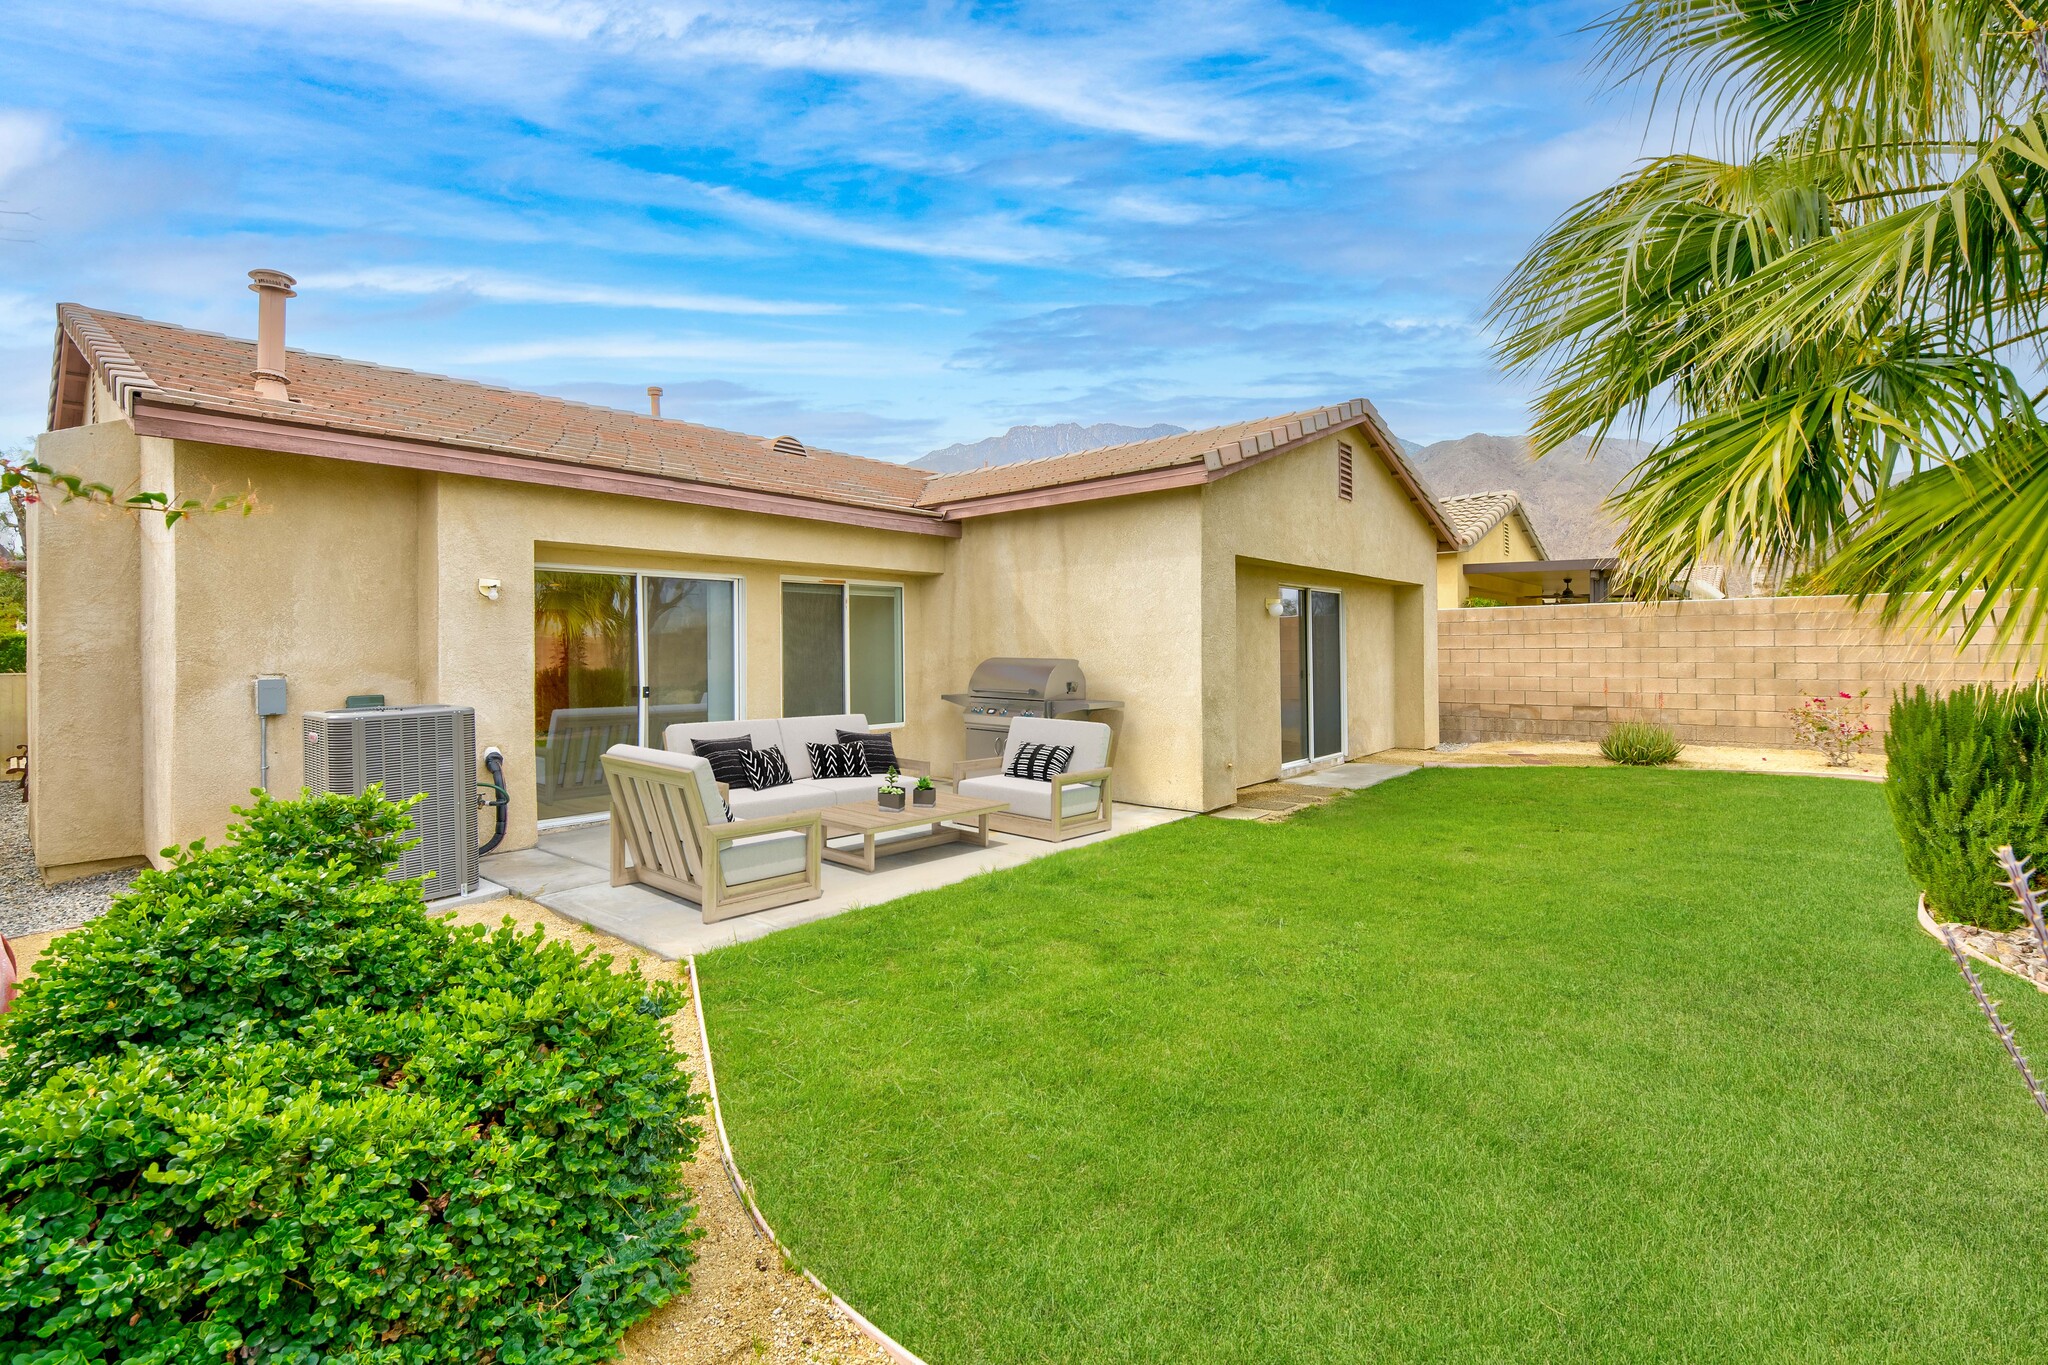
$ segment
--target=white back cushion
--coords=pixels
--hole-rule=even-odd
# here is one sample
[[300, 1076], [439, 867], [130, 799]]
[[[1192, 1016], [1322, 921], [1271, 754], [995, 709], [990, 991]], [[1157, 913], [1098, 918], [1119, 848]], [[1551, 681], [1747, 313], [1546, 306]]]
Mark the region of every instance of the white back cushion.
[[683, 753], [691, 753], [689, 741], [693, 739], [723, 739], [748, 738], [756, 750], [780, 747], [781, 739], [778, 721], [772, 719], [685, 723], [669, 725], [663, 733], [662, 742], [665, 749]]
[[837, 742], [836, 731], [840, 729], [865, 732], [868, 728], [865, 716], [857, 714], [784, 717], [779, 723], [782, 737], [782, 748], [790, 767], [793, 779], [804, 780], [814, 776], [805, 746], [810, 743], [832, 744]]
[[680, 774], [689, 774], [695, 781], [708, 818], [713, 823], [723, 823], [728, 819], [724, 803], [720, 798], [708, 760], [695, 754], [681, 753], [632, 745], [616, 745], [607, 751], [607, 757], [618, 757], [674, 770]]
[[1108, 766], [1111, 728], [1105, 723], [1025, 717], [1018, 717], [1011, 722], [1003, 754], [1002, 771], [1008, 770], [1019, 746], [1024, 743], [1033, 743], [1071, 746], [1074, 752], [1066, 771], [1075, 772], [1096, 770]]

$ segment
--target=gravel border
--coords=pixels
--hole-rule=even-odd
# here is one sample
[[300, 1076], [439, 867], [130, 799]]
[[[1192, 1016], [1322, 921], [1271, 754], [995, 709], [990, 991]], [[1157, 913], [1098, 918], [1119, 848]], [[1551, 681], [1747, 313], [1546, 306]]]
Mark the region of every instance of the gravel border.
[[19, 790], [11, 783], [0, 784], [0, 936], [16, 936], [78, 927], [106, 910], [113, 896], [128, 886], [139, 869], [119, 869], [45, 888], [38, 874], [27, 834], [27, 806], [19, 800]]

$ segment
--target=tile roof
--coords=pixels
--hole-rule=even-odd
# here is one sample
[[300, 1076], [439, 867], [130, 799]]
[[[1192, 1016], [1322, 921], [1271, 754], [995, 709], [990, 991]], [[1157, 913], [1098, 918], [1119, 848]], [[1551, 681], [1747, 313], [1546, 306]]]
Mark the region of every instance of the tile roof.
[[[60, 346], [50, 394], [52, 427], [83, 420], [83, 370], [72, 362], [72, 346], [129, 412], [137, 401], [302, 429], [515, 457], [543, 468], [549, 463], [799, 499], [939, 523], [962, 503], [1179, 468], [1191, 475], [1205, 465], [1212, 478], [1237, 465], [1344, 428], [1367, 427], [1373, 444], [1446, 544], [1457, 538], [1368, 402], [1359, 400], [1198, 431], [1043, 459], [938, 475], [902, 464], [816, 449], [793, 453], [776, 440], [449, 377], [296, 350], [287, 351], [291, 402], [258, 398], [253, 386], [255, 342], [71, 304], [58, 306]], [[1113, 484], [1079, 496], [1116, 496]]]
[[1348, 403], [1079, 452], [937, 475], [930, 481], [920, 501], [931, 506], [1205, 462], [1214, 467], [1224, 448], [1231, 448], [1229, 462], [1357, 418], [1368, 405], [1356, 400]]
[[1539, 559], [1548, 558], [1539, 536], [1517, 492], [1502, 490], [1439, 499], [1438, 504], [1445, 519], [1457, 536], [1456, 551], [1469, 548], [1512, 514], [1520, 513], [1525, 527]]
[[718, 486], [925, 515], [915, 505], [930, 475], [903, 465], [824, 450], [792, 455], [773, 448], [770, 439], [442, 376], [294, 350], [288, 352], [292, 402], [278, 403], [257, 398], [252, 385], [254, 342], [65, 303], [58, 308], [60, 325], [125, 404], [130, 394], [155, 402], [323, 429], [422, 442], [658, 476]]
[[941, 507], [1181, 467], [1206, 466], [1211, 473], [1226, 473], [1235, 465], [1338, 431], [1363, 427], [1369, 434], [1367, 442], [1401, 482], [1445, 545], [1455, 541], [1455, 532], [1445, 523], [1436, 502], [1407, 463], [1399, 445], [1368, 400], [1357, 400], [1185, 433], [1085, 451], [938, 475], [931, 479], [919, 501], [920, 506]]

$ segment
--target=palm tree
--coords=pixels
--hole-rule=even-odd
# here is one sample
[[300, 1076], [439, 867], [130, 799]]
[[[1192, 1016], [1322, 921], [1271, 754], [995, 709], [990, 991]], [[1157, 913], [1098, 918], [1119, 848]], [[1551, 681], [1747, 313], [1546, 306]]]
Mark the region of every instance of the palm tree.
[[1676, 428], [1611, 500], [1626, 524], [1620, 551], [1644, 585], [1678, 582], [1702, 559], [1734, 559], [1864, 599], [1884, 593], [1887, 617], [1917, 616], [2042, 642], [2048, 618], [2048, 430], [2040, 413], [2048, 276], [2048, 65], [2047, 0], [1633, 0], [1604, 24], [1606, 59], [1620, 79], [1649, 81], [1662, 111], [1718, 140], [1719, 157], [1686, 152], [1655, 157], [1569, 211], [1530, 251], [1493, 301], [1502, 361], [1541, 378], [1532, 436], [1539, 455], [1584, 430], [1598, 438], [1668, 416]]
[[630, 637], [633, 631], [630, 577], [586, 572], [542, 571], [536, 575], [534, 604], [537, 632], [557, 636], [563, 641], [565, 671], [579, 674], [585, 667], [584, 650], [593, 641], [611, 648]]

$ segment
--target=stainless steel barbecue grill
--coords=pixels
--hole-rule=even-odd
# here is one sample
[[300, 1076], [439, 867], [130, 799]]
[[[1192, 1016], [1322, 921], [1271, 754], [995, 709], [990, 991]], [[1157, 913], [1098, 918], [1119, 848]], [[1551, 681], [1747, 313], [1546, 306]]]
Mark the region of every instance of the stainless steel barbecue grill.
[[1124, 703], [1089, 697], [1080, 665], [1077, 660], [1052, 658], [990, 658], [974, 669], [967, 692], [942, 695], [943, 699], [962, 707], [966, 731], [966, 757], [970, 759], [1001, 755], [1011, 720], [1019, 716], [1064, 719], [1111, 719], [1106, 713], [1120, 712]]

